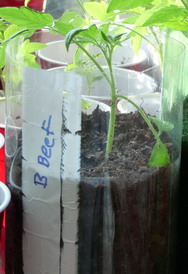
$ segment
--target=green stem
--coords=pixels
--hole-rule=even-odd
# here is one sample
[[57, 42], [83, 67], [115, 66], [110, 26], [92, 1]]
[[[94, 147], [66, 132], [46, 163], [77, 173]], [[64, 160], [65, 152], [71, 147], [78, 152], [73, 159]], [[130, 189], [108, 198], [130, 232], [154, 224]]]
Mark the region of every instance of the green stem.
[[11, 40], [17, 36], [18, 36], [23, 33], [26, 32], [32, 31], [28, 29], [23, 29], [15, 33], [7, 39], [4, 40], [3, 43], [9, 42]]
[[155, 32], [151, 26], [150, 28], [150, 32], [151, 30], [152, 34], [154, 37], [159, 47], [159, 52], [158, 50], [160, 58], [160, 63], [163, 64], [163, 54], [162, 45], [157, 36]]
[[84, 7], [82, 3], [79, 1], [81, 0], [77, 0], [77, 2], [83, 12], [85, 16], [86, 21], [87, 21], [88, 26], [90, 26], [91, 22], [90, 23], [90, 18], [87, 13], [87, 12]]
[[119, 98], [126, 100], [128, 102], [134, 106], [140, 114], [145, 121], [155, 137], [155, 138], [158, 143], [162, 143], [161, 142], [160, 138], [157, 132], [153, 126], [150, 120], [147, 115], [144, 111], [144, 110], [139, 107], [136, 103], [129, 98], [123, 95], [118, 95], [117, 93], [116, 97]]
[[111, 89], [111, 107], [108, 132], [107, 138], [106, 151], [106, 157], [108, 157], [112, 150], [113, 143], [114, 137], [115, 121], [116, 113], [116, 109], [117, 101], [115, 84], [112, 66], [112, 59], [113, 47], [111, 48], [108, 47], [109, 53], [109, 57], [108, 57], [106, 52], [98, 45], [101, 50], [103, 53], [108, 65], [110, 76], [110, 77], [107, 75], [103, 68], [87, 50], [85, 47], [84, 47], [79, 43], [75, 41], [74, 42], [90, 59], [96, 66], [102, 74], [107, 81]]
[[181, 2], [182, 2], [184, 6], [187, 10], [188, 12], [188, 5], [186, 0], [181, 0]]
[[98, 63], [95, 59], [83, 46], [78, 43], [76, 43], [88, 56], [107, 80], [110, 86], [111, 90], [111, 107], [109, 123], [107, 139], [106, 150], [106, 157], [108, 157], [112, 150], [113, 143], [114, 137], [115, 120], [116, 114], [117, 97], [116, 96], [115, 82], [113, 73], [112, 64], [112, 55], [113, 49], [111, 49], [110, 53], [110, 57], [106, 56], [108, 55], [102, 51], [109, 67], [110, 79], [103, 69]]
[[107, 74], [105, 72], [101, 65], [97, 62], [93, 56], [80, 44], [76, 42], [75, 43], [76, 45], [82, 49], [82, 50], [90, 59], [96, 66], [108, 82], [111, 87], [111, 81]]
[[84, 14], [86, 14], [86, 11], [84, 7], [80, 1], [81, 0], [77, 0], [77, 2]]
[[116, 92], [115, 83], [112, 66], [112, 54], [111, 54], [109, 59], [107, 60], [108, 62], [110, 74], [111, 80], [111, 107], [109, 123], [108, 130], [107, 140], [106, 149], [106, 157], [107, 159], [109, 155], [112, 151], [113, 144], [114, 138], [115, 125], [116, 113], [117, 99]]

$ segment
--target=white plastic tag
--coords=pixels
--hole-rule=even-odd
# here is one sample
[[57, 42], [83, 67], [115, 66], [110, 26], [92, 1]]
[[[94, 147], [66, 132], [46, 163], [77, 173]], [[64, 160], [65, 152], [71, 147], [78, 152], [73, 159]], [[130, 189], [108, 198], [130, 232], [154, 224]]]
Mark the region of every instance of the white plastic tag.
[[[80, 158], [80, 137], [76, 133], [81, 127], [80, 91], [81, 89], [80, 78], [74, 74], [71, 78], [69, 74], [62, 71], [45, 71], [29, 68], [25, 68], [23, 80], [22, 101], [23, 110], [22, 115], [23, 120], [22, 133], [22, 180], [23, 202], [23, 250], [24, 272], [28, 274], [50, 273], [76, 273], [77, 257], [77, 247], [76, 243], [77, 231], [77, 219], [78, 215], [77, 202], [77, 189], [79, 180]], [[63, 127], [67, 127], [69, 133], [62, 134]], [[60, 243], [61, 238], [64, 244], [64, 248], [61, 248]], [[66, 254], [73, 254], [74, 257], [67, 258]]]

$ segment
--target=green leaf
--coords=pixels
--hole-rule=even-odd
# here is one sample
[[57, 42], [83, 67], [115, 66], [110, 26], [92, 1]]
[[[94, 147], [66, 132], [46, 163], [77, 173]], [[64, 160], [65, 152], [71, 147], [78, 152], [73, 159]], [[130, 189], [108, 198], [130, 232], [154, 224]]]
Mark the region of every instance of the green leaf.
[[[130, 14], [135, 15], [140, 15], [145, 12], [145, 9], [146, 11], [148, 6], [142, 7], [144, 6], [139, 6], [141, 7], [137, 7], [133, 9], [128, 10], [128, 13], [130, 10]], [[152, 7], [153, 6], [149, 6], [151, 10]]]
[[132, 45], [134, 53], [137, 54], [139, 53], [140, 48], [142, 40], [142, 37], [138, 35], [137, 35], [133, 37], [132, 40]]
[[45, 44], [33, 42], [31, 43], [32, 42], [28, 43], [25, 49], [27, 53], [32, 53], [37, 51], [41, 49], [46, 47], [48, 45]]
[[23, 56], [28, 53], [31, 53], [41, 49], [45, 47], [46, 47], [46, 45], [41, 43], [32, 42], [31, 43], [29, 39], [28, 39], [24, 41], [19, 50], [19, 53], [22, 54], [23, 54]]
[[106, 36], [106, 34], [105, 33], [101, 31], [102, 39], [103, 37], [104, 41], [108, 42], [107, 43], [111, 44], [111, 39], [108, 39], [111, 37]]
[[65, 72], [72, 70], [75, 70], [77, 67], [78, 66], [77, 63], [71, 63], [67, 64], [67, 65], [64, 69]]
[[122, 21], [123, 24], [134, 24], [139, 17], [138, 15], [133, 15], [135, 16], [131, 16], [127, 18]]
[[[148, 26], [154, 24], [159, 24], [172, 21], [177, 20], [178, 17], [178, 21], [183, 21], [186, 17], [188, 15], [184, 8], [175, 6], [170, 6], [168, 7], [162, 8], [157, 11], [156, 11], [153, 13], [149, 12], [151, 13], [149, 19], [148, 17], [142, 25], [143, 26]], [[138, 25], [138, 20], [137, 23]]]
[[[164, 4], [164, 3], [167, 4], [165, 3], [166, 2], [166, 0], [155, 0], [152, 2], [152, 5], [156, 6], [155, 5], [161, 5], [161, 4]], [[167, 1], [168, 1], [168, 0]]]
[[2, 20], [1, 22], [0, 20], [0, 30], [3, 31], [4, 31], [9, 27], [10, 23], [6, 22]]
[[185, 29], [187, 32], [188, 28], [188, 22], [184, 20], [185, 21], [181, 21], [178, 20], [174, 21], [165, 23], [167, 22], [164, 23], [165, 26], [174, 30], [184, 31]]
[[87, 25], [86, 21], [82, 18], [80, 14], [76, 12], [65, 12], [60, 18], [58, 21], [59, 22], [64, 23], [64, 24], [73, 26], [73, 28], [82, 28], [86, 26]]
[[36, 56], [32, 54], [26, 54], [24, 57], [24, 65], [27, 66], [36, 68], [40, 68], [39, 64], [37, 64], [36, 60]]
[[5, 48], [2, 44], [0, 47], [0, 68], [3, 68], [5, 65]]
[[109, 30], [110, 23], [103, 23], [105, 24], [101, 24], [98, 28], [100, 30], [104, 33], [106, 34], [110, 31]]
[[[73, 37], [74, 39], [76, 35], [77, 42], [80, 43], [85, 43], [96, 45], [101, 43], [102, 42], [106, 42], [103, 38], [101, 32], [102, 31], [95, 26], [97, 25], [92, 25], [87, 29], [75, 29], [71, 31], [66, 35], [65, 39], [71, 40], [72, 43]], [[69, 43], [68, 43], [69, 45], [71, 44]]]
[[100, 30], [102, 29], [98, 28], [95, 24], [93, 25], [92, 25], [84, 32], [82, 32], [80, 36], [86, 39], [87, 42], [92, 44], [98, 46], [98, 44], [100, 44], [105, 43], [103, 44], [109, 43], [108, 38], [106, 40], [105, 35], [105, 33]]
[[4, 31], [4, 35], [5, 39], [9, 39], [10, 38], [15, 34], [24, 29], [22, 28], [24, 27], [20, 27], [16, 25], [11, 25]]
[[82, 98], [81, 103], [81, 108], [84, 109], [88, 109], [92, 104], [92, 103], [87, 101]]
[[61, 22], [57, 21], [58, 22], [55, 22], [54, 28], [61, 34], [65, 36], [66, 35], [72, 30], [75, 28], [71, 25], [65, 24]]
[[68, 50], [71, 43], [75, 36], [81, 32], [86, 31], [88, 30], [86, 29], [74, 29], [70, 31], [65, 37], [65, 43], [67, 50]]
[[122, 28], [123, 24], [122, 26], [114, 26], [112, 30], [110, 30], [110, 34], [113, 35], [122, 34], [123, 32], [126, 36], [127, 34], [127, 32], [123, 26]]
[[110, 12], [116, 10], [122, 10], [131, 9], [141, 6], [143, 7], [148, 5], [149, 4], [150, 4], [154, 1], [152, 0], [126, 0], [128, 1], [124, 0], [111, 0], [108, 8], [107, 12]]
[[79, 48], [78, 47], [76, 51], [75, 52], [73, 60], [75, 64], [76, 63], [80, 62], [80, 59], [83, 54], [83, 51]]
[[36, 56], [30, 53], [32, 53], [36, 51], [45, 47], [47, 45], [40, 43], [34, 43], [29, 41], [29, 39], [28, 39], [24, 41], [19, 49], [19, 50], [16, 57], [20, 62], [23, 62], [23, 64], [28, 66], [37, 68], [41, 67], [37, 64], [36, 60]]
[[129, 32], [126, 37], [126, 40], [132, 38], [137, 37], [135, 36], [140, 36], [146, 34], [144, 35], [148, 35], [148, 33], [147, 28], [143, 27], [135, 27], [131, 29], [133, 30]]
[[163, 131], [171, 131], [174, 127], [172, 124], [166, 121], [164, 121], [152, 116], [149, 116], [149, 119], [158, 127], [160, 135]]
[[134, 26], [133, 31], [132, 31], [127, 35], [126, 39], [128, 39], [132, 38], [132, 46], [135, 53], [138, 54], [138, 52], [139, 52], [142, 40], [142, 36], [140, 35], [144, 35], [143, 36], [148, 34], [147, 28], [143, 27], [135, 27]]
[[0, 42], [2, 43], [4, 39], [4, 35], [3, 32], [0, 31]]
[[93, 17], [93, 18], [102, 22], [114, 20], [116, 16], [117, 15], [113, 13], [115, 12], [107, 13], [107, 10], [108, 6], [106, 2], [102, 1], [100, 2], [86, 2], [83, 4], [85, 9], [89, 15]]
[[5, 43], [17, 36], [23, 34], [24, 34], [25, 38], [29, 37], [33, 34], [34, 30], [23, 29], [23, 27], [19, 27], [15, 25], [10, 25], [6, 30], [4, 33], [4, 39], [3, 43]]
[[144, 10], [146, 11], [142, 13], [138, 18], [135, 23], [135, 26], [144, 26], [144, 25], [147, 20], [150, 20], [148, 19], [154, 15], [152, 14], [154, 14], [159, 10], [161, 9], [161, 5], [157, 5], [147, 10]]
[[165, 144], [161, 142], [160, 143], [156, 143], [154, 147], [153, 148], [149, 161], [149, 166], [154, 167], [161, 167], [166, 165], [171, 162], [170, 161], [170, 160], [167, 148]]
[[86, 37], [87, 36], [92, 38], [96, 40], [98, 39], [101, 33], [101, 32], [97, 27], [95, 24], [93, 25], [91, 25], [87, 30], [86, 28], [86, 32], [82, 34], [82, 35]]
[[39, 29], [43, 28], [47, 26], [52, 26], [53, 22], [53, 17], [49, 14], [35, 11], [35, 10], [25, 7], [18, 8], [14, 7], [2, 7], [4, 8], [0, 8], [0, 17], [7, 21], [16, 25], [21, 26], [25, 28], [34, 29]]
[[119, 33], [112, 35], [108, 35], [108, 36], [111, 42], [112, 40], [115, 44], [121, 42], [121, 39], [124, 34], [125, 36], [125, 33]]

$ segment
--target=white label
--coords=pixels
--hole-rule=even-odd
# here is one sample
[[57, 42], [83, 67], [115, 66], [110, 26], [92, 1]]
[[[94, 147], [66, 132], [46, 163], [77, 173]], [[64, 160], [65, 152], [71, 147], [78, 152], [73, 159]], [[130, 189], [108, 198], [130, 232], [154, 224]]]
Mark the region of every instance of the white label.
[[[69, 78], [65, 72], [43, 71], [30, 68], [25, 68], [23, 80], [23, 92], [22, 99], [23, 111], [22, 116], [23, 120], [22, 133], [22, 180], [23, 202], [23, 249], [24, 273], [29, 274], [36, 274], [43, 273], [47, 274], [58, 273], [69, 273], [62, 269], [62, 256], [63, 251], [60, 248], [60, 238], [66, 239], [74, 245], [74, 249], [68, 247], [74, 255], [69, 260], [76, 270], [77, 258], [74, 242], [76, 241], [77, 229], [77, 190], [76, 192], [79, 178], [79, 164], [80, 138], [75, 132], [80, 129], [80, 118], [81, 116], [80, 103], [77, 103], [76, 113], [74, 112], [73, 118], [74, 125], [70, 126], [71, 132], [75, 130], [69, 141], [63, 140], [62, 133], [62, 126], [64, 122], [68, 117], [63, 104], [70, 105], [74, 101], [79, 102], [80, 91], [79, 78], [74, 75], [75, 79]], [[62, 207], [68, 208], [69, 219], [67, 221], [65, 214], [65, 224], [61, 223], [62, 209], [60, 203], [62, 198]], [[62, 178], [63, 174], [70, 177], [70, 186], [67, 191], [62, 185]], [[72, 223], [75, 226], [70, 230], [66, 223], [73, 219]], [[74, 156], [75, 169], [71, 167], [71, 162]], [[65, 101], [63, 98], [67, 92], [72, 94], [71, 96], [67, 96]], [[68, 203], [63, 201], [63, 197], [67, 197]], [[62, 148], [63, 143], [67, 143], [67, 147]], [[72, 151], [70, 148], [70, 142], [73, 142]], [[69, 198], [73, 203], [71, 207]], [[70, 189], [72, 189], [70, 195], [68, 194]], [[63, 230], [64, 225], [68, 229]], [[64, 249], [65, 254], [69, 250]], [[67, 165], [67, 172], [64, 172]], [[73, 93], [75, 97], [73, 101]], [[71, 274], [77, 273], [73, 271]], [[69, 109], [69, 115], [71, 114]]]
[[80, 147], [81, 139], [79, 133], [78, 133], [81, 129], [81, 87], [75, 82], [73, 87], [72, 80], [68, 81], [67, 90], [68, 90], [67, 94], [64, 98], [63, 111], [64, 122], [65, 132], [63, 136], [63, 140], [64, 148], [62, 158], [63, 169], [62, 176], [63, 182], [62, 197], [64, 214], [63, 223], [63, 240], [64, 246], [62, 252], [62, 256], [61, 265], [62, 273], [71, 274], [76, 274], [78, 261], [77, 262], [78, 252], [77, 236], [78, 234], [78, 185], [80, 178]]

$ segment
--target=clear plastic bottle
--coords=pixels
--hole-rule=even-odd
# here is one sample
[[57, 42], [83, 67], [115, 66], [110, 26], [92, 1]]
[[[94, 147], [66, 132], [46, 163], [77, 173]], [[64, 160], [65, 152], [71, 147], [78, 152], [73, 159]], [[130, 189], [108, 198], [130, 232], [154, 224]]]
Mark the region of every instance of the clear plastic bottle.
[[[152, 77], [140, 72], [114, 68], [115, 81], [119, 96], [117, 101], [115, 131], [112, 153], [107, 158], [105, 153], [109, 120], [111, 113], [111, 92], [105, 79], [96, 71], [66, 71], [60, 66], [48, 70], [26, 66], [23, 56], [17, 56], [25, 37], [15, 39], [9, 45], [7, 51], [7, 82], [6, 86], [7, 106], [6, 141], [7, 171], [7, 179], [13, 198], [7, 214], [7, 256], [6, 260], [7, 273], [88, 274], [170, 274], [174, 273], [173, 265], [175, 252], [176, 205], [181, 144], [181, 127], [182, 108], [181, 83], [183, 54], [184, 48], [181, 43], [173, 39], [166, 41], [165, 61], [161, 84]], [[144, 108], [156, 123], [159, 117], [169, 123], [159, 123], [159, 131], [166, 125], [169, 131], [162, 132], [161, 139], [166, 146], [170, 161], [162, 167], [153, 167], [148, 164], [155, 141], [153, 134], [142, 116]], [[123, 96], [138, 104], [140, 113], [134, 108], [128, 109], [123, 100]], [[38, 65], [43, 64], [39, 56]], [[153, 131], [157, 130], [157, 126], [153, 124]], [[51, 61], [55, 53], [51, 52]], [[37, 39], [45, 36], [38, 35]], [[152, 68], [154, 74], [156, 69]]]

